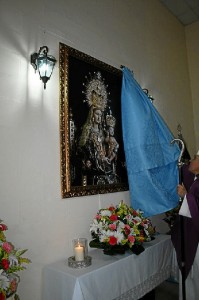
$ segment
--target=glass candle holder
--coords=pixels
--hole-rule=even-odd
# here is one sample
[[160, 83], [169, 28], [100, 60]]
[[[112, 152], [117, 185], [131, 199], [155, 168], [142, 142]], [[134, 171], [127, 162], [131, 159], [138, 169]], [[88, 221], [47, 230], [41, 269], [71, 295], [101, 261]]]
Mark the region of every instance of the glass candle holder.
[[88, 256], [88, 252], [87, 239], [85, 238], [76, 238], [78, 239], [74, 239], [73, 242], [74, 257], [76, 262], [84, 261], [87, 257]]

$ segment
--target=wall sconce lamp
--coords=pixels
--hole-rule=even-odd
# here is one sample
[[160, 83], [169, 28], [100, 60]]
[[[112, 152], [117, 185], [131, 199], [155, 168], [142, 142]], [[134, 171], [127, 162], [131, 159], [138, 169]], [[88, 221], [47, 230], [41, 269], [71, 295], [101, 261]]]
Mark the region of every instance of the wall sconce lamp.
[[49, 55], [48, 54], [48, 47], [46, 46], [41, 46], [38, 53], [33, 53], [31, 56], [31, 64], [35, 70], [35, 73], [37, 69], [38, 69], [40, 77], [44, 84], [44, 89], [46, 89], [46, 84], [49, 79], [50, 79], [56, 60], [53, 56]]

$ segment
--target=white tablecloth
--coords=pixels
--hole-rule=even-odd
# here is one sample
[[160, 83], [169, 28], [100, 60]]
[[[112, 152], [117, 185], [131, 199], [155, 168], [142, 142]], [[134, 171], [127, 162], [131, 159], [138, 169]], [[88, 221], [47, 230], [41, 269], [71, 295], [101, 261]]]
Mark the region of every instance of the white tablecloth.
[[172, 271], [173, 247], [169, 235], [157, 235], [154, 241], [145, 243], [145, 251], [139, 255], [132, 254], [130, 251], [123, 255], [109, 256], [103, 254], [103, 250], [96, 249], [88, 253], [92, 258], [92, 265], [86, 268], [76, 269], [68, 267], [68, 260], [59, 261], [46, 266], [43, 273], [43, 300], [109, 300], [118, 299], [116, 300], [132, 299], [137, 300], [153, 289], [169, 277]]

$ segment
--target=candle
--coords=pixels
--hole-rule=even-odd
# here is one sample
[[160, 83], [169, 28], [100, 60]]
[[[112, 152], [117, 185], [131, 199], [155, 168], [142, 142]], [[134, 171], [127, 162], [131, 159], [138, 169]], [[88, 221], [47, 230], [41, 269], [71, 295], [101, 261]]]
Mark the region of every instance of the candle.
[[80, 245], [78, 245], [74, 248], [75, 256], [75, 261], [83, 261], [84, 259], [84, 247]]

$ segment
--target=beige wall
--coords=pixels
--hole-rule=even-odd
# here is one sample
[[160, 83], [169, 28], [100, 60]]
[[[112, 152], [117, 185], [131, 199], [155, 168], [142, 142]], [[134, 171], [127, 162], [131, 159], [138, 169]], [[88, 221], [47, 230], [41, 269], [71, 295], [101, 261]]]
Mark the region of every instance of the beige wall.
[[194, 126], [195, 132], [196, 150], [198, 150], [199, 148], [199, 120], [198, 116], [199, 108], [199, 22], [197, 22], [187, 26], [185, 31], [186, 33], [187, 49], [188, 57], [189, 69], [191, 88], [192, 102], [193, 106]]
[[[155, 99], [154, 104], [157, 108], [175, 135], [177, 134], [177, 124], [181, 122], [184, 137], [192, 154], [195, 150], [195, 140], [193, 118], [184, 27], [156, 0], [61, 0], [53, 1], [1, 0], [0, 5], [0, 133], [1, 138], [0, 151], [0, 218], [4, 220], [9, 227], [8, 238], [18, 247], [29, 248], [28, 254], [32, 261], [27, 270], [21, 273], [21, 281], [19, 289], [21, 300], [40, 300], [42, 289], [42, 269], [47, 264], [62, 258], [66, 260], [72, 253], [72, 239], [76, 237], [86, 237], [90, 240], [89, 225], [97, 210], [108, 205], [117, 203], [122, 199], [129, 204], [129, 193], [125, 192], [103, 195], [65, 199], [61, 200], [60, 185], [59, 111], [59, 70], [57, 65], [45, 91], [41, 82], [29, 62], [30, 54], [38, 50], [40, 46], [47, 45], [52, 55], [59, 59], [59, 42], [62, 42], [116, 67], [125, 65], [134, 71], [135, 77], [143, 88], [148, 88], [150, 93]], [[192, 99], [196, 107], [196, 94]]]

